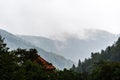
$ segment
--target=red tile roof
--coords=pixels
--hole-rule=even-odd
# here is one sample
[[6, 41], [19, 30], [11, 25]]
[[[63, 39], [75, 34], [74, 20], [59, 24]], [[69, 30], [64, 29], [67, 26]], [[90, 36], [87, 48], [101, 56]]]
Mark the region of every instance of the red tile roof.
[[45, 69], [51, 71], [51, 70], [55, 70], [55, 68], [52, 64], [48, 62], [40, 56], [38, 55], [37, 59], [34, 61], [36, 64], [42, 64]]

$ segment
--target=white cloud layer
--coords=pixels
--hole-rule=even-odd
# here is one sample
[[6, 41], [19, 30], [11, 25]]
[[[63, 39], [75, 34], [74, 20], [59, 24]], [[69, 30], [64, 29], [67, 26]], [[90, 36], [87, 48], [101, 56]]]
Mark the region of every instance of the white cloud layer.
[[0, 0], [0, 28], [4, 29], [16, 34], [36, 35], [39, 35], [48, 37], [52, 35], [63, 33], [65, 33], [64, 32], [77, 34], [78, 33], [83, 29], [92, 28], [105, 30], [114, 33], [119, 33], [120, 27], [120, 1], [118, 0]]

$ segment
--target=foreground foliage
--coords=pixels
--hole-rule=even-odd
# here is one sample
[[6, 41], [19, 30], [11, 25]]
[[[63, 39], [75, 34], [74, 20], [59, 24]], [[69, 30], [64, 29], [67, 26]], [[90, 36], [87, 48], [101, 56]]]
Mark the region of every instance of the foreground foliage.
[[[82, 74], [86, 73], [88, 74], [87, 77], [88, 75], [88, 80], [91, 78], [91, 80], [120, 80], [120, 76], [119, 78], [120, 72], [119, 74], [120, 70], [120, 37], [112, 46], [108, 46], [105, 50], [101, 50], [101, 52], [91, 53], [91, 58], [85, 59], [82, 63], [79, 59], [78, 65], [77, 66], [73, 65], [73, 67], [71, 69], [76, 72], [82, 73]], [[92, 77], [89, 77], [90, 76]]]
[[[80, 74], [74, 72], [66, 69], [62, 71], [56, 70], [51, 71], [47, 71], [42, 64], [36, 64], [33, 60], [37, 58], [36, 53], [37, 55], [37, 50], [35, 49], [29, 49], [29, 50], [17, 48], [19, 49], [15, 50], [9, 51], [9, 49], [4, 42], [4, 40], [0, 35], [0, 80], [69, 80], [78, 79], [80, 76]], [[73, 79], [70, 77], [73, 76]]]
[[116, 44], [115, 43], [112, 47], [108, 47], [105, 51], [101, 51], [101, 55], [100, 53], [92, 53], [90, 59], [87, 59], [83, 62], [80, 61], [80, 59], [77, 67], [74, 65], [73, 66], [70, 70], [65, 69], [63, 70], [57, 70], [47, 71], [42, 64], [36, 64], [34, 61], [34, 59], [36, 59], [37, 50], [35, 49], [30, 49], [28, 50], [24, 49], [20, 49], [20, 48], [16, 50], [9, 51], [9, 49], [4, 42], [4, 37], [3, 39], [0, 35], [0, 80], [120, 80], [120, 55], [120, 39], [118, 40]]

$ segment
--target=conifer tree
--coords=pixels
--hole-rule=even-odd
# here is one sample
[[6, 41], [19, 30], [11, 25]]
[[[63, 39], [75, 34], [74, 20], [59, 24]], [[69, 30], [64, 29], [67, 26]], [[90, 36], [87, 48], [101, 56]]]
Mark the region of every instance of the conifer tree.
[[82, 63], [80, 59], [78, 62], [77, 71], [81, 73], [82, 73]]
[[9, 48], [7, 46], [6, 48], [6, 43], [4, 43], [4, 39], [6, 38], [2, 38], [1, 34], [0, 37], [0, 55], [4, 53], [7, 53]]
[[71, 69], [72, 71], [76, 71], [76, 67], [73, 63], [73, 65]]

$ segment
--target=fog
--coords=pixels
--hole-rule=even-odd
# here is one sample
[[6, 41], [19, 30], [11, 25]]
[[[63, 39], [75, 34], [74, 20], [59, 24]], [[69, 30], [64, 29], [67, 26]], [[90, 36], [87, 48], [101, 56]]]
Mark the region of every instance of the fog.
[[0, 0], [0, 28], [3, 29], [4, 29], [15, 34], [34, 35], [49, 37], [63, 33], [76, 34], [82, 34], [82, 30], [85, 29], [99, 29], [108, 31], [112, 33], [118, 34], [120, 29], [120, 5], [119, 6], [120, 2], [119, 0]]

